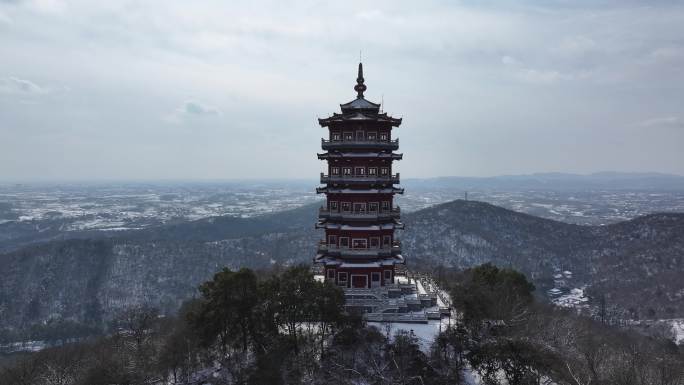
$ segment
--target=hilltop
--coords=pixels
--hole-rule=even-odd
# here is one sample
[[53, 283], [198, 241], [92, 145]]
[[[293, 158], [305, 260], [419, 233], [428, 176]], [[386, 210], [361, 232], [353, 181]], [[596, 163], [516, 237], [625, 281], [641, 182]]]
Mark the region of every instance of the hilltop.
[[[310, 263], [320, 233], [313, 228], [318, 205], [309, 205], [293, 210], [251, 218], [218, 217], [152, 227], [144, 230], [117, 233], [115, 237], [107, 237], [48, 241], [0, 255], [0, 328], [17, 327], [53, 318], [63, 318], [96, 325], [127, 306], [143, 303], [153, 304], [165, 311], [175, 311], [183, 299], [196, 295], [196, 286], [224, 266], [262, 269], [285, 264]], [[558, 271], [570, 271], [573, 276], [568, 288], [586, 286], [588, 295], [604, 297], [608, 304], [640, 317], [667, 318], [684, 315], [684, 283], [679, 279], [684, 273], [684, 214], [654, 214], [607, 226], [583, 226], [564, 223], [520, 213], [481, 202], [458, 200], [404, 215], [407, 230], [401, 235], [410, 269], [429, 269], [436, 266], [463, 268], [487, 262], [521, 270], [536, 284], [538, 295], [543, 295], [556, 284]]]

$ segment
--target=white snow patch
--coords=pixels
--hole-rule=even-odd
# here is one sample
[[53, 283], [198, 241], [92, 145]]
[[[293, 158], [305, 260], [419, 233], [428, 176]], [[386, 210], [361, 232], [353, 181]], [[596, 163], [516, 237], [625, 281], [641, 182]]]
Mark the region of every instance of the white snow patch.
[[678, 320], [673, 320], [671, 321], [672, 329], [674, 333], [674, 339], [676, 344], [684, 344], [684, 319], [676, 319]]
[[[586, 289], [586, 286], [582, 286], [581, 288], [575, 288], [571, 289], [569, 293], [558, 297], [552, 300], [553, 303], [559, 306], [573, 308], [577, 308], [577, 309], [588, 306], [589, 299], [585, 296], [584, 290]], [[552, 291], [550, 289], [549, 293]], [[553, 292], [556, 293], [556, 291]]]
[[450, 324], [454, 326], [456, 321], [445, 318], [441, 320], [431, 320], [424, 324], [397, 323], [397, 322], [386, 323], [378, 322], [368, 322], [369, 325], [377, 327], [383, 334], [386, 333], [386, 328], [389, 323], [390, 327], [390, 337], [392, 338], [398, 330], [403, 330], [410, 333], [411, 331], [417, 337], [421, 350], [427, 353], [438, 334], [448, 328]]

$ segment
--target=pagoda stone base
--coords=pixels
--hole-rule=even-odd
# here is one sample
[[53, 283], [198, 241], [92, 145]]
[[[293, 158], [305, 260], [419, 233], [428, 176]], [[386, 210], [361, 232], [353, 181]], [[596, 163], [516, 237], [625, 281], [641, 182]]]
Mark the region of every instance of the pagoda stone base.
[[346, 307], [348, 311], [362, 313], [366, 321], [377, 322], [420, 323], [426, 323], [430, 320], [437, 320], [450, 315], [450, 306], [446, 295], [440, 292], [435, 285], [430, 283], [430, 278], [423, 276], [417, 276], [410, 278], [400, 277], [392, 284], [381, 287], [365, 289], [345, 288]]

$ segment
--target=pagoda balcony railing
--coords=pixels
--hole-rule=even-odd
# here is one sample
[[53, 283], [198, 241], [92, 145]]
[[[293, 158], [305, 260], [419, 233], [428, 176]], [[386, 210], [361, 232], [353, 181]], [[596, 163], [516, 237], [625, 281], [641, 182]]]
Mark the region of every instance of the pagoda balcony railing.
[[342, 140], [331, 140], [321, 139], [321, 145], [323, 150], [336, 150], [348, 148], [353, 149], [372, 149], [393, 150], [397, 150], [399, 147], [399, 139], [391, 140], [364, 140], [360, 139]]
[[364, 184], [368, 183], [377, 184], [396, 184], [400, 183], [400, 174], [382, 176], [380, 175], [326, 175], [322, 173], [320, 175], [320, 183], [324, 184], [331, 183], [347, 183], [351, 184], [355, 183]]
[[380, 159], [402, 160], [404, 155], [400, 153], [388, 152], [380, 152], [364, 154], [359, 155], [355, 156], [354, 153], [346, 154], [339, 151], [331, 151], [324, 153], [318, 153], [316, 157], [320, 160], [337, 159], [345, 159], [350, 157]]
[[377, 250], [379, 249], [383, 250], [387, 249], [400, 248], [401, 246], [401, 241], [399, 240], [395, 240], [391, 242], [391, 245], [386, 245], [376, 248], [357, 249], [353, 249], [348, 247], [341, 247], [334, 245], [328, 245], [325, 240], [320, 240], [318, 243], [319, 247], [322, 246], [333, 248], [345, 249], [352, 250]]
[[[339, 223], [334, 219], [329, 220], [323, 219], [319, 219], [319, 222], [315, 224], [315, 229], [339, 229]], [[394, 230], [404, 230], [406, 225], [402, 222], [395, 220], [394, 223], [391, 223]], [[346, 221], [341, 221], [344, 222]]]
[[378, 258], [391, 257], [401, 253], [401, 244], [397, 241], [393, 242], [391, 247], [386, 246], [378, 248], [358, 248], [340, 247], [336, 245], [328, 245], [322, 240], [318, 247], [318, 252], [322, 254], [326, 254], [327, 256], [345, 258]]
[[[365, 188], [353, 190], [354, 192], [358, 191], [358, 193], [370, 193], [395, 194], [403, 194], [405, 190], [402, 188], [393, 187], [391, 188], [369, 188], [365, 187]], [[325, 186], [321, 187], [316, 187], [316, 194], [341, 193], [346, 193], [351, 189], [336, 187]]]
[[347, 211], [349, 212], [332, 211], [322, 206], [319, 210], [319, 219], [354, 221], [366, 221], [387, 220], [400, 218], [400, 214], [401, 212], [399, 206], [390, 210], [383, 210], [371, 212], [372, 211], [357, 212]]

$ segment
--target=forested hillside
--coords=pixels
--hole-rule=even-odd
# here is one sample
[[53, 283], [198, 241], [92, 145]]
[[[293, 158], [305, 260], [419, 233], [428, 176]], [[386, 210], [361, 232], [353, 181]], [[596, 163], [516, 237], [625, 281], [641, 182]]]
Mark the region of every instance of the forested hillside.
[[680, 385], [684, 383], [684, 347], [675, 345], [663, 335], [645, 336], [611, 327], [568, 310], [537, 302], [533, 294], [534, 286], [519, 272], [485, 264], [463, 271], [446, 268], [438, 284], [454, 298], [455, 315], [432, 335], [415, 335], [412, 324], [402, 324], [392, 333], [392, 325], [367, 324], [359, 315], [345, 311], [343, 291], [329, 282], [316, 281], [306, 265], [289, 268], [281, 273], [223, 269], [199, 287], [201, 296], [184, 304], [177, 315], [160, 316], [156, 308], [145, 306], [130, 307], [114, 318], [105, 336], [93, 337], [17, 357], [11, 362], [0, 361], [0, 385], [12, 385], [205, 384], [359, 385], [450, 385], [469, 384], [506, 385], [559, 384]]
[[[260, 268], [311, 261], [320, 233], [313, 228], [317, 206], [306, 206], [295, 210], [250, 219], [216, 218], [162, 226], [95, 239], [76, 239], [53, 241], [29, 246], [0, 256], [0, 329], [12, 329], [47, 320], [70, 320], [99, 328], [120, 310], [132, 305], [150, 304], [169, 312], [175, 311], [183, 300], [196, 295], [196, 286], [224, 266]], [[500, 266], [514, 267], [527, 275], [537, 285], [537, 295], [544, 295], [558, 270], [572, 270], [575, 285], [589, 285], [587, 292], [625, 310], [625, 316], [664, 318], [684, 315], [684, 282], [676, 278], [684, 275], [684, 214], [656, 214], [609, 226], [595, 227], [571, 225], [515, 212], [480, 202], [455, 201], [405, 215], [406, 229], [401, 235], [409, 269], [427, 269], [441, 265], [464, 268], [491, 261]]]

